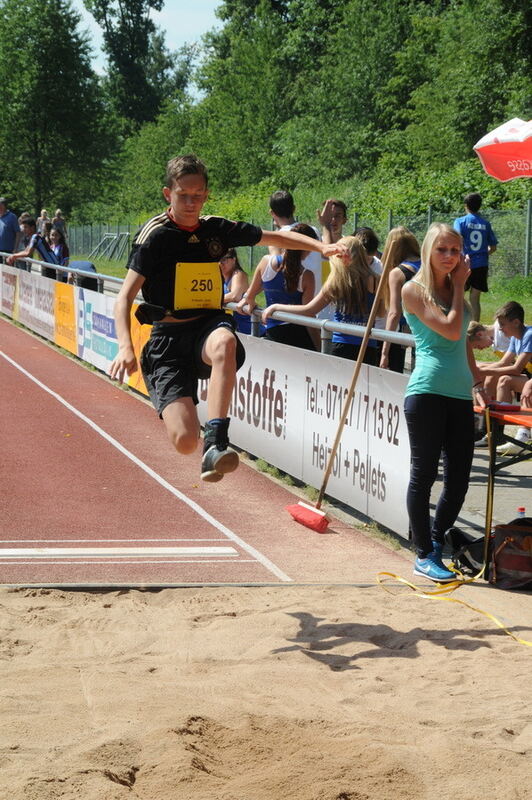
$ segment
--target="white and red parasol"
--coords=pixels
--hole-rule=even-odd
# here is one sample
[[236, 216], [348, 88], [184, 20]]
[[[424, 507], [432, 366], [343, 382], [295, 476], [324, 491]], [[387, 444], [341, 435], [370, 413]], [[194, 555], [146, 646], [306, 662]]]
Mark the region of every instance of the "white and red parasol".
[[532, 177], [532, 121], [524, 121], [515, 117], [484, 136], [473, 146], [487, 174], [502, 182], [507, 182], [520, 177]]

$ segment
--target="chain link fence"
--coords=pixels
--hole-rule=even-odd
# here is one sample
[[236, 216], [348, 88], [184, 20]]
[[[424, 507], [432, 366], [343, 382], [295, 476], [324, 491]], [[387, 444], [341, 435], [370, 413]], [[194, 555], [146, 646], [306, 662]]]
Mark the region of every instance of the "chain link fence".
[[[506, 277], [531, 274], [532, 246], [532, 200], [521, 210], [481, 211], [490, 222], [499, 241], [496, 251], [490, 259], [490, 274]], [[138, 227], [128, 223], [96, 224], [69, 227], [69, 244], [72, 257], [87, 257], [97, 261], [102, 258], [118, 260], [126, 264], [132, 241]], [[345, 233], [360, 226], [369, 226], [375, 230], [383, 247], [388, 232], [392, 227], [403, 225], [413, 232], [421, 242], [431, 221], [447, 222], [452, 225], [455, 218], [465, 213], [461, 210], [452, 215], [436, 214], [430, 206], [425, 213], [414, 216], [396, 215], [390, 209], [379, 220], [356, 213], [344, 229]], [[250, 248], [245, 266], [252, 270], [262, 254], [260, 249]], [[265, 214], [264, 219], [251, 221], [266, 229], [271, 228], [271, 218]]]

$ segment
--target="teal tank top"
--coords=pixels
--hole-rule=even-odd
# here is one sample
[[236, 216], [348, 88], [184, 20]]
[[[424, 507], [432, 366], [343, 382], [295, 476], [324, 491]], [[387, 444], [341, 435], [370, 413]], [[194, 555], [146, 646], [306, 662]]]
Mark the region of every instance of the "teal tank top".
[[466, 334], [470, 316], [468, 310], [464, 309], [462, 327], [460, 339], [456, 341], [449, 340], [431, 329], [416, 316], [405, 309], [404, 313], [415, 340], [416, 354], [416, 363], [407, 386], [405, 396], [421, 394], [436, 394], [452, 398], [472, 400], [472, 388], [473, 380], [467, 357], [467, 343]]

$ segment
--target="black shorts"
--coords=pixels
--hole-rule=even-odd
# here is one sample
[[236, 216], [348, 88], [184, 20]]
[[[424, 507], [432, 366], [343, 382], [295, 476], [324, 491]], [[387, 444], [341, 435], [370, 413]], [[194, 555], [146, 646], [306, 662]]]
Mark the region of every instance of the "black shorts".
[[476, 289], [481, 292], [488, 292], [488, 285], [487, 281], [488, 273], [488, 266], [483, 267], [479, 267], [472, 269], [469, 277], [466, 283], [465, 289], [468, 290], [472, 288]]
[[[217, 312], [188, 323], [154, 323], [150, 338], [143, 349], [140, 360], [143, 377], [152, 402], [160, 417], [165, 407], [179, 398], [191, 397], [194, 404], [198, 404], [197, 387], [199, 379], [210, 377], [211, 367], [203, 361], [201, 355], [206, 338], [217, 328], [224, 327], [234, 332], [234, 324], [231, 316], [223, 312]], [[237, 370], [241, 367], [245, 359], [245, 349], [236, 334], [237, 344]]]

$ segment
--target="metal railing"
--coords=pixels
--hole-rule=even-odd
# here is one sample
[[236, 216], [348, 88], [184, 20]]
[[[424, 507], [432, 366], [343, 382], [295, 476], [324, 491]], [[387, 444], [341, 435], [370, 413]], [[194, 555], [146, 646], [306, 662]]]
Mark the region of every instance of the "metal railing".
[[[335, 332], [362, 337], [366, 330], [364, 326], [337, 322], [333, 320], [321, 319], [282, 312], [276, 312], [271, 315], [273, 319], [320, 330], [321, 352], [326, 353], [328, 344], [332, 340], [332, 336]], [[17, 263], [22, 262], [28, 264], [30, 273], [33, 266], [41, 268], [55, 270], [57, 274], [70, 273], [73, 277], [73, 282], [75, 286], [81, 278], [88, 278], [96, 279], [98, 284], [98, 292], [102, 293], [106, 290], [112, 294], [116, 294], [123, 283], [123, 279], [117, 277], [44, 262], [29, 258], [17, 259]], [[371, 338], [382, 341], [387, 341], [409, 347], [414, 346], [414, 340], [411, 335], [374, 328], [371, 333]], [[252, 322], [251, 329], [251, 336], [260, 337], [260, 326], [263, 308], [255, 308], [251, 315]], [[237, 303], [229, 303], [224, 306], [229, 310], [236, 310]], [[2, 262], [10, 254], [1, 252]], [[143, 301], [141, 296], [136, 296], [139, 302]]]

